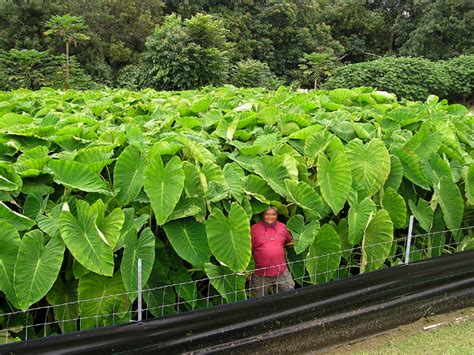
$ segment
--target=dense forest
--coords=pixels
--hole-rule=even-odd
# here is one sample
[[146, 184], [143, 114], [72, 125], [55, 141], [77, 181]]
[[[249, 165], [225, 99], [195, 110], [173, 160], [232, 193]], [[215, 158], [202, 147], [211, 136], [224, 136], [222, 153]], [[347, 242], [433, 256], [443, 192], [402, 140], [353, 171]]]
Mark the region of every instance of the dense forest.
[[[465, 54], [462, 64], [471, 76], [462, 85], [469, 87], [463, 91], [472, 92], [472, 69], [474, 48], [474, 2], [469, 0], [271, 0], [267, 1], [247, 0], [224, 1], [220, 0], [179, 1], [175, 0], [74, 0], [0, 0], [0, 90], [23, 87], [37, 89], [43, 86], [62, 87], [65, 80], [64, 55], [68, 51], [67, 86], [74, 88], [91, 88], [99, 86], [137, 88], [150, 87], [161, 90], [190, 89], [208, 85], [217, 86], [228, 83], [238, 86], [260, 86], [273, 88], [283, 84], [306, 88], [319, 87], [341, 67], [347, 64], [380, 60], [387, 57], [422, 57], [426, 63], [444, 61]], [[419, 68], [419, 61], [411, 66]]]

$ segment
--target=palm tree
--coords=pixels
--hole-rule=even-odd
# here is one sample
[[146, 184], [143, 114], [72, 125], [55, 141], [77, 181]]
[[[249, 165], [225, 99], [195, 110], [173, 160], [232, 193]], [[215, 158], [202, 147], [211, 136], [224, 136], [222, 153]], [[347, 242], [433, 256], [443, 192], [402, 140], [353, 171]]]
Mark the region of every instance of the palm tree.
[[63, 16], [54, 16], [46, 23], [47, 31], [43, 33], [46, 35], [56, 35], [60, 37], [65, 44], [66, 60], [66, 66], [65, 75], [64, 88], [68, 90], [69, 78], [69, 49], [71, 44], [77, 45], [77, 41], [85, 41], [91, 38], [82, 32], [88, 31], [88, 27], [83, 17], [65, 15]]

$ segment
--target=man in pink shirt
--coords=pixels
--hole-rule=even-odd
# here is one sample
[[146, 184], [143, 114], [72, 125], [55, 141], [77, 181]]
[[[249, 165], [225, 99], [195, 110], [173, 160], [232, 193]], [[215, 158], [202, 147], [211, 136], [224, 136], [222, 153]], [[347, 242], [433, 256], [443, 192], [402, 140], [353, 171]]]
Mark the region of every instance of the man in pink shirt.
[[250, 279], [250, 297], [258, 297], [268, 294], [272, 285], [274, 288], [274, 293], [293, 289], [295, 285], [286, 263], [285, 250], [285, 245], [294, 241], [292, 237], [285, 225], [277, 220], [278, 215], [276, 207], [269, 207], [263, 214], [263, 219], [259, 222], [251, 226], [251, 235], [252, 251], [255, 262], [255, 270]]

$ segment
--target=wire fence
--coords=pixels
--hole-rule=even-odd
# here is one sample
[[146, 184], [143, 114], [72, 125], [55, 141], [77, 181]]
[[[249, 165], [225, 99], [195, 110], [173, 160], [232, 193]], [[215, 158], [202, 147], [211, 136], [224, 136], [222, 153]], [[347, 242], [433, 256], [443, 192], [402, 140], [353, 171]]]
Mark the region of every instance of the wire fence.
[[157, 317], [241, 301], [248, 298], [262, 296], [268, 293], [276, 293], [296, 287], [304, 287], [347, 278], [363, 273], [462, 251], [468, 248], [474, 248], [474, 226], [463, 228], [412, 235], [413, 219], [411, 219], [408, 235], [399, 238], [383, 240], [369, 244], [363, 242], [355, 247], [319, 255], [303, 256], [290, 251], [287, 263], [266, 268], [255, 269], [246, 273], [231, 273], [184, 282], [164, 285], [152, 288], [142, 289], [141, 259], [138, 266], [138, 289], [135, 291], [64, 303], [33, 308], [26, 311], [18, 311], [0, 314], [0, 324], [4, 325], [0, 332], [0, 344], [5, 343], [112, 325], [141, 321], [145, 319]]

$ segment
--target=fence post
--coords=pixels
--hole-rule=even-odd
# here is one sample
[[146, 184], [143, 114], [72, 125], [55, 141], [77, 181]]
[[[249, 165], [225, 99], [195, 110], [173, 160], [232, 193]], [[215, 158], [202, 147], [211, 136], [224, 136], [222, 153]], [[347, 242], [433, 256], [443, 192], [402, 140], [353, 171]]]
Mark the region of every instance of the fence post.
[[411, 244], [413, 227], [414, 221], [414, 216], [412, 215], [410, 215], [409, 227], [408, 232], [406, 250], [405, 261], [405, 265], [407, 265], [409, 263], [410, 255]]
[[138, 265], [137, 269], [138, 273], [137, 283], [138, 299], [138, 306], [137, 313], [138, 311], [137, 320], [139, 322], [143, 321], [142, 320], [142, 259], [138, 257]]

